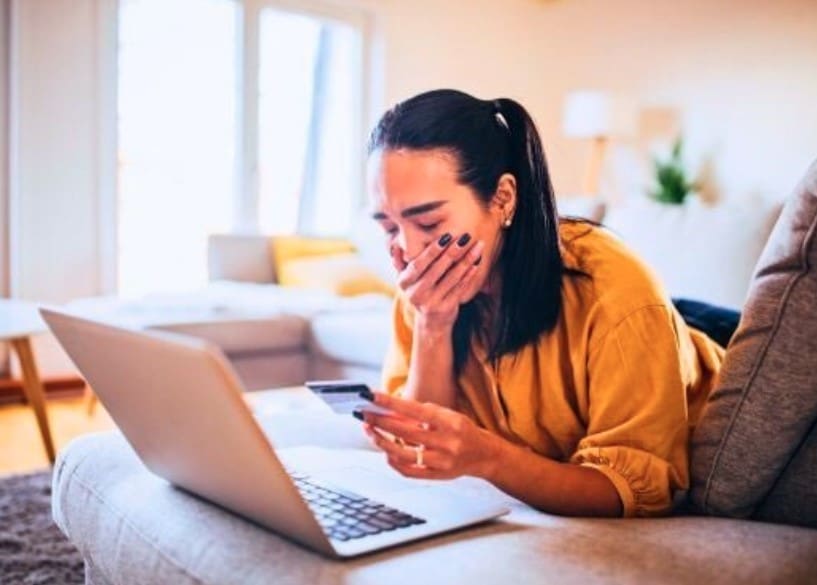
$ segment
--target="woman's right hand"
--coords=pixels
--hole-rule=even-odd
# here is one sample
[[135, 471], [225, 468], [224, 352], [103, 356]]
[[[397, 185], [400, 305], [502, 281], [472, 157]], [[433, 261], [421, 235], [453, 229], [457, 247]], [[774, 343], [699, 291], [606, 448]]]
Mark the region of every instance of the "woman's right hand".
[[393, 245], [391, 249], [391, 254], [394, 265], [399, 273], [397, 283], [417, 313], [418, 325], [430, 331], [448, 333], [456, 321], [460, 305], [466, 301], [463, 294], [472, 289], [485, 244], [481, 241], [472, 241], [470, 235], [464, 234], [455, 241], [450, 234], [446, 234], [438, 240], [430, 244], [415, 258], [408, 262], [403, 259], [401, 250]]

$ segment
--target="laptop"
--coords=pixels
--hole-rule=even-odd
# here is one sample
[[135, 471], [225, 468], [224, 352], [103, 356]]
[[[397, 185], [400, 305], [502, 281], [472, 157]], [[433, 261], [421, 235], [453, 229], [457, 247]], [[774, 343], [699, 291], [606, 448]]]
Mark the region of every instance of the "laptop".
[[350, 558], [493, 519], [509, 512], [500, 500], [460, 493], [445, 482], [421, 482], [399, 476], [388, 467], [384, 457], [377, 456], [364, 473], [338, 473], [337, 464], [327, 449], [327, 473], [322, 477], [321, 466], [312, 464], [306, 473], [297, 468], [297, 459], [283, 461], [245, 402], [241, 383], [220, 349], [204, 340], [167, 332], [131, 330], [77, 317], [60, 311], [41, 309], [41, 315], [148, 469], [178, 487], [240, 515], [314, 551], [333, 558]]

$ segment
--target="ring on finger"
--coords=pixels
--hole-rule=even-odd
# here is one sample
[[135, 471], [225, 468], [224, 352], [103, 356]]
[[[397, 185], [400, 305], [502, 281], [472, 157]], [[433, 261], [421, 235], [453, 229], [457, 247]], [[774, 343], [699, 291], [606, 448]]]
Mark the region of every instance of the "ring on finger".
[[425, 467], [424, 460], [425, 445], [420, 444], [414, 447], [415, 453], [415, 466], [420, 467]]

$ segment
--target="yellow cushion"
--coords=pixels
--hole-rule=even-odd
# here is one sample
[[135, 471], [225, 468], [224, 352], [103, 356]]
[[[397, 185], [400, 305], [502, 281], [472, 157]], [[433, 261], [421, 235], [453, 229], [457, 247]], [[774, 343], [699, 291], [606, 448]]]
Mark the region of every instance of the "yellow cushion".
[[356, 251], [354, 244], [345, 239], [313, 238], [298, 236], [272, 236], [272, 249], [274, 266], [279, 284], [285, 285], [290, 284], [285, 281], [283, 268], [289, 261], [301, 258], [336, 254], [351, 253]]
[[289, 260], [278, 267], [278, 277], [280, 285], [327, 290], [342, 296], [352, 296], [370, 293], [380, 293], [393, 296], [394, 288], [380, 278], [363, 264], [356, 253], [340, 253], [342, 254], [314, 255]]

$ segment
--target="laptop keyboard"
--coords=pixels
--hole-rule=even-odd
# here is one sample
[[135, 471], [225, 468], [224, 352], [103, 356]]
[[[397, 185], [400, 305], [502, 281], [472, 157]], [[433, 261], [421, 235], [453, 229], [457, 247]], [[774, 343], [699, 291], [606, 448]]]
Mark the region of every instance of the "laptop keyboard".
[[290, 472], [296, 486], [314, 514], [317, 520], [329, 538], [342, 541], [360, 538], [415, 525], [424, 524], [426, 520], [344, 490], [318, 483], [307, 476], [296, 472]]

